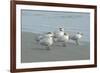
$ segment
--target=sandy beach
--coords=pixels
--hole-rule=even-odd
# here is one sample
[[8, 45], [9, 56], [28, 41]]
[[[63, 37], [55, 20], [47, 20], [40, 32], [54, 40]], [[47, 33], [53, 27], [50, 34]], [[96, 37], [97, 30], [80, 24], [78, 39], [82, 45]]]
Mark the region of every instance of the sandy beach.
[[80, 60], [85, 60], [90, 59], [90, 43], [85, 41], [80, 41], [80, 45], [75, 45], [75, 43], [73, 42], [68, 42], [66, 47], [64, 47], [60, 44], [58, 43], [54, 44], [50, 47], [51, 49], [52, 50], [48, 50], [43, 46], [39, 45], [35, 40], [35, 36], [36, 38], [37, 34], [29, 32], [22, 32], [21, 35], [22, 33], [21, 38], [22, 38], [21, 43], [21, 62], [24, 63], [38, 62], [42, 62], [55, 61], [65, 61]]

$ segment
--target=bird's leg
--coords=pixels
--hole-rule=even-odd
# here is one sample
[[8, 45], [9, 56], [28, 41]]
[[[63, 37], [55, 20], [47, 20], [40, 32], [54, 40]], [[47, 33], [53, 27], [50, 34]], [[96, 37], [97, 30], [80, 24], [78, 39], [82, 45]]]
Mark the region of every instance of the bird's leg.
[[76, 40], [76, 45], [79, 45], [79, 40]]
[[50, 50], [50, 48], [51, 47], [47, 46], [47, 50]]
[[66, 43], [64, 41], [63, 43], [63, 47], [66, 47]]

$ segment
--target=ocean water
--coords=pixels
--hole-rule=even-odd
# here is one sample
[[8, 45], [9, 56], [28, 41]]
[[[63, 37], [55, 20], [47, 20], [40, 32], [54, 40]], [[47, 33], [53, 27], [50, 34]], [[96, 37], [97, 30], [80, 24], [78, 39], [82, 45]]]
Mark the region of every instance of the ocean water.
[[71, 12], [55, 11], [47, 11], [41, 10], [43, 11], [37, 10], [23, 10], [25, 9], [21, 10], [21, 28], [23, 32], [27, 32], [40, 33], [57, 31], [58, 28], [60, 27], [64, 27], [65, 31], [68, 32], [66, 31], [71, 32], [82, 32], [84, 34], [82, 40], [86, 41], [90, 41], [90, 14], [86, 12], [81, 13], [79, 12]]

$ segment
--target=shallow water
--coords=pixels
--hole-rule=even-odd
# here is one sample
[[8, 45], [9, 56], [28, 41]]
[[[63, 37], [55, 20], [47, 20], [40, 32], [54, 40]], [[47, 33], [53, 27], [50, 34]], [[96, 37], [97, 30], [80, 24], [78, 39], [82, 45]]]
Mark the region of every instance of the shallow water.
[[63, 26], [66, 32], [68, 31], [69, 32], [82, 32], [84, 35], [82, 39], [82, 40], [89, 41], [90, 39], [90, 14], [88, 13], [72, 12], [64, 12], [48, 11], [42, 11], [36, 10], [38, 11], [34, 10], [22, 10], [22, 15], [21, 19], [22, 17], [22, 23], [21, 21], [22, 25], [22, 31], [29, 32], [38, 33], [42, 33], [50, 31], [55, 31], [59, 28], [57, 27]]

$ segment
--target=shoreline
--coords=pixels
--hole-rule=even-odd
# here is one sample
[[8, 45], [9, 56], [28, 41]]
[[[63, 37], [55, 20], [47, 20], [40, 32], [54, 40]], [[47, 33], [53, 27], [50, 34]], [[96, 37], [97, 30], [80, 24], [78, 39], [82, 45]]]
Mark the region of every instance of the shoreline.
[[[28, 31], [23, 31], [20, 33], [31, 33], [40, 35], [43, 34], [48, 33], [46, 32], [38, 33], [40, 32], [36, 33]], [[72, 35], [78, 32], [66, 31], [65, 31], [68, 35]], [[82, 39], [81, 37], [81, 41], [84, 42], [90, 42], [90, 40], [86, 41], [88, 40], [85, 38], [84, 39], [84, 35]]]

